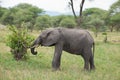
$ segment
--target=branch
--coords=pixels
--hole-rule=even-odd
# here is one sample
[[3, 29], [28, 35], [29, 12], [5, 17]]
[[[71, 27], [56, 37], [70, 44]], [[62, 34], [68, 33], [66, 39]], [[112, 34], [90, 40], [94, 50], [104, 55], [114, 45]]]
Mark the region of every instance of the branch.
[[73, 14], [76, 20], [77, 17], [74, 9], [73, 0], [70, 0], [70, 3], [69, 3], [72, 9]]
[[83, 6], [85, 1], [86, 0], [82, 0], [81, 4], [80, 5], [80, 10], [79, 17], [83, 16], [82, 15]]

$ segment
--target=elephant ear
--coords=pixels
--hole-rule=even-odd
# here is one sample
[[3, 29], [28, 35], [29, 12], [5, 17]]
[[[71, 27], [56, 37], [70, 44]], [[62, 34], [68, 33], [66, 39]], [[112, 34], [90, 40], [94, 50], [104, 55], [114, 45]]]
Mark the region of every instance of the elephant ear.
[[43, 38], [44, 36], [44, 38], [49, 36], [53, 30], [54, 29], [49, 29], [44, 31], [43, 31], [41, 35]]
[[58, 33], [59, 31], [60, 36], [64, 38], [63, 34], [62, 30], [63, 32], [63, 28], [58, 28]]
[[59, 31], [57, 29], [54, 29], [50, 30], [45, 33], [45, 37], [43, 43], [44, 46], [50, 46], [54, 45], [59, 41], [60, 35]]
[[53, 31], [48, 31], [46, 35], [47, 38], [52, 32]]

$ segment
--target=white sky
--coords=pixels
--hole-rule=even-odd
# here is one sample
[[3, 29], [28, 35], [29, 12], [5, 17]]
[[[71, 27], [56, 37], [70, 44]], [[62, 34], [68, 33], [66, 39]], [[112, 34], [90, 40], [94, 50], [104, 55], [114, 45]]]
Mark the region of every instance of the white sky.
[[[46, 11], [46, 10], [50, 11], [54, 11], [63, 13], [71, 11], [68, 7], [68, 1], [71, 1], [69, 0], [0, 0], [1, 1], [0, 5], [3, 7], [10, 8], [8, 7], [12, 7], [20, 3], [28, 3], [38, 7], [41, 8]], [[84, 9], [93, 7], [97, 7], [103, 9], [108, 10], [111, 4], [112, 4], [116, 1], [118, 0], [91, 0], [93, 1], [89, 0], [86, 0], [84, 5]], [[74, 0], [75, 2], [75, 6], [74, 4], [76, 11], [79, 11], [79, 2], [82, 0]]]

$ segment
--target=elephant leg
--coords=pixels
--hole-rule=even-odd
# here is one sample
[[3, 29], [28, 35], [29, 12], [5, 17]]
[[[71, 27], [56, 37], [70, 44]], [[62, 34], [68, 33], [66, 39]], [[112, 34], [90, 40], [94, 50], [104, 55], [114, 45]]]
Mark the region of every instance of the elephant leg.
[[90, 70], [94, 70], [95, 69], [93, 56], [91, 55], [89, 62], [90, 60]]
[[57, 53], [54, 53], [53, 61], [52, 62], [52, 66], [53, 70], [57, 70], [60, 69], [60, 64], [61, 58], [61, 54]]
[[90, 61], [89, 63], [91, 53], [89, 48], [85, 48], [82, 54], [82, 56], [84, 60], [84, 68], [85, 70], [89, 70]]
[[85, 64], [84, 62], [84, 70], [89, 70], [89, 61], [88, 60], [84, 60]]
[[62, 51], [62, 45], [61, 44], [57, 44], [55, 47], [54, 58], [53, 56], [52, 66], [53, 70], [59, 70], [60, 68], [60, 64]]
[[[82, 55], [82, 56], [84, 60], [84, 70], [89, 70], [89, 60], [87, 56], [86, 55]], [[85, 54], [85, 53], [84, 52], [84, 54]]]

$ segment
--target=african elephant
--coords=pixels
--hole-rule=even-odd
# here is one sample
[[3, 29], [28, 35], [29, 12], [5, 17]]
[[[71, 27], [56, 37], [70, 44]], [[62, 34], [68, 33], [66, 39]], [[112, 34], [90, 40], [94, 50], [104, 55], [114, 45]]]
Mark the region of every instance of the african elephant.
[[[38, 53], [35, 50], [36, 47], [40, 45], [43, 46], [55, 46], [54, 57], [53, 56], [52, 67], [55, 71], [56, 70], [60, 69], [60, 63], [61, 59], [62, 51], [63, 50], [72, 54], [81, 55], [83, 57], [84, 61], [84, 68], [85, 70], [89, 70], [90, 68], [90, 70], [95, 69], [94, 62], [94, 40], [90, 34], [87, 30], [77, 29], [60, 28], [59, 28], [54, 28], [52, 29], [48, 29], [43, 31], [33, 43], [31, 47], [31, 53], [35, 55]], [[93, 48], [93, 55], [92, 52], [92, 46]]]

